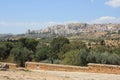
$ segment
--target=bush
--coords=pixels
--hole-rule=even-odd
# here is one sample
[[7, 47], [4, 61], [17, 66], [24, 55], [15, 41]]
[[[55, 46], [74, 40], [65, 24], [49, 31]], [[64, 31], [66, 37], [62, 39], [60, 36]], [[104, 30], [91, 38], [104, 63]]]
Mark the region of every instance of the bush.
[[65, 55], [65, 53], [70, 52], [72, 50], [79, 50], [83, 48], [87, 48], [86, 47], [85, 43], [77, 40], [73, 41], [69, 44], [63, 45], [63, 47], [61, 47], [59, 55], [59, 57], [61, 60], [64, 59]]
[[89, 51], [85, 50], [87, 49], [84, 49], [80, 50], [73, 50], [69, 52], [68, 51], [65, 55], [64, 61], [63, 59], [63, 64], [73, 65], [82, 66], [86, 66], [88, 62], [87, 61], [87, 56], [88, 58]]
[[117, 55], [119, 54], [105, 52], [101, 53], [91, 52], [93, 51], [89, 52], [89, 51], [85, 49], [80, 49], [82, 50], [73, 50], [69, 52], [68, 51], [65, 55], [65, 57], [63, 61], [64, 64], [73, 65], [81, 66], [85, 66], [89, 63], [93, 63], [106, 64], [120, 65], [120, 56]]
[[109, 56], [108, 57], [108, 64], [119, 65], [120, 65], [120, 56], [118, 56], [118, 55], [114, 53]]
[[90, 52], [88, 55], [87, 60], [88, 63], [96, 63], [96, 60], [98, 56], [98, 54], [94, 52]]
[[102, 64], [107, 64], [108, 62], [108, 58], [110, 54], [107, 52], [103, 53], [102, 54], [101, 52], [100, 57], [98, 57], [99, 59], [98, 63], [99, 62]]
[[6, 48], [4, 45], [0, 45], [0, 60], [3, 60], [6, 56], [5, 52]]
[[65, 54], [65, 58], [63, 59], [62, 64], [73, 65], [79, 65], [79, 61], [78, 58], [79, 60], [78, 56], [79, 50], [73, 50], [71, 51], [70, 51]]
[[87, 59], [89, 52], [87, 49], [81, 49], [79, 52], [78, 56], [80, 63], [81, 66], [86, 66], [88, 62], [87, 63]]
[[47, 59], [48, 49], [45, 47], [42, 48], [38, 51], [36, 52], [35, 56], [35, 60], [38, 61], [44, 60]]
[[105, 52], [104, 53], [100, 53], [90, 52], [87, 58], [88, 63], [94, 63], [107, 64], [120, 65], [120, 56], [116, 55], [118, 54]]
[[63, 37], [56, 37], [58, 38], [54, 38], [51, 42], [50, 45], [50, 49], [49, 58], [52, 64], [53, 64], [55, 59], [59, 59], [60, 56], [61, 58], [61, 54], [59, 54], [61, 49], [64, 45], [69, 44], [69, 40], [67, 38]]

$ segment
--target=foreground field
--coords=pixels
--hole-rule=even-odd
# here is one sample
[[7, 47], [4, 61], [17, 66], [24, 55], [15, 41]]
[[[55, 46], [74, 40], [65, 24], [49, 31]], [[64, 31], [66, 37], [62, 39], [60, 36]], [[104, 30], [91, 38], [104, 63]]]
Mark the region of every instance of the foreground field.
[[70, 72], [54, 71], [39, 71], [41, 70], [37, 71], [39, 70], [33, 71], [26, 71], [28, 70], [21, 71], [17, 71], [13, 70], [15, 71], [0, 71], [0, 80], [120, 80], [120, 75], [112, 74], [104, 74], [92, 73], [76, 72]]

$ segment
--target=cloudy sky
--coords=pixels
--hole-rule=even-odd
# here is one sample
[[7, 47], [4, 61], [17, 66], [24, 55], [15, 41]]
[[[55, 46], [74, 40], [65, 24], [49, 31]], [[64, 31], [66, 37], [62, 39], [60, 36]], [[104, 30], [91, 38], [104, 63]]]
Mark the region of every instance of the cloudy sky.
[[17, 34], [21, 33], [25, 33], [28, 29], [32, 29], [36, 30], [37, 29], [41, 29], [46, 27], [49, 25], [62, 23], [73, 22], [78, 22], [97, 23], [120, 23], [120, 0], [0, 0], [0, 34], [9, 33]]

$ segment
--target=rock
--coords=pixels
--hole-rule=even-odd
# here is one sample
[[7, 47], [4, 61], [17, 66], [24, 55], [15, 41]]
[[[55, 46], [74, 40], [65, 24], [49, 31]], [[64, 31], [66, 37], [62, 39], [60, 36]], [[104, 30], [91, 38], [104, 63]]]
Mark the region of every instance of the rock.
[[0, 68], [7, 68], [8, 70], [8, 65], [6, 64], [2, 64], [2, 67]]
[[0, 71], [6, 71], [9, 67], [7, 64], [3, 63], [4, 64], [0, 64]]

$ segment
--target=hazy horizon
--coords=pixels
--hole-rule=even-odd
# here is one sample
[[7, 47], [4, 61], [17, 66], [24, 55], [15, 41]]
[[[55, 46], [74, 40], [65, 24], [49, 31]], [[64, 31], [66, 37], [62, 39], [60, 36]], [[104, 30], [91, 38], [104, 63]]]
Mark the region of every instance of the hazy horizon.
[[28, 29], [35, 30], [45, 28], [49, 25], [54, 24], [64, 23], [69, 22], [75, 22], [94, 23], [120, 23], [120, 14], [119, 16], [120, 10], [120, 0], [68, 0], [70, 1], [66, 0], [22, 0], [18, 1], [14, 0], [3, 0], [1, 1], [0, 2], [0, 34], [12, 33], [13, 34], [20, 34], [25, 33]]

